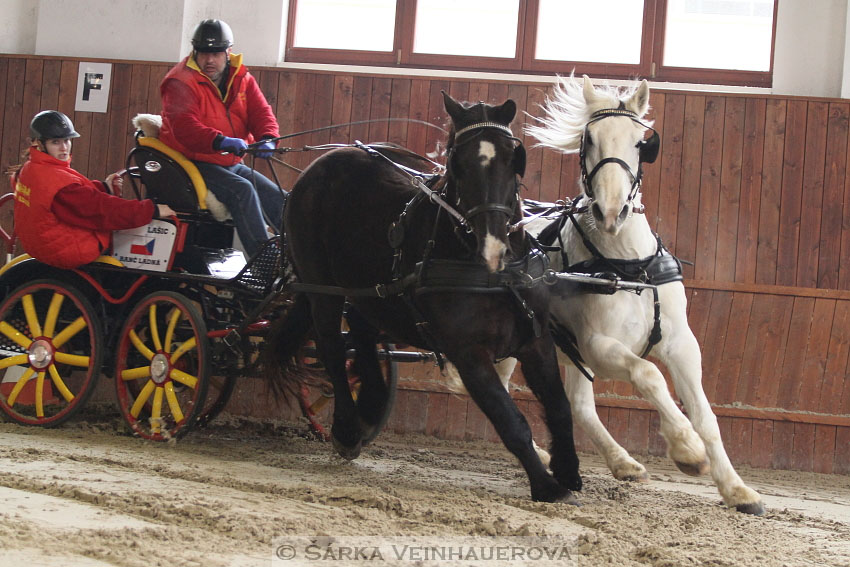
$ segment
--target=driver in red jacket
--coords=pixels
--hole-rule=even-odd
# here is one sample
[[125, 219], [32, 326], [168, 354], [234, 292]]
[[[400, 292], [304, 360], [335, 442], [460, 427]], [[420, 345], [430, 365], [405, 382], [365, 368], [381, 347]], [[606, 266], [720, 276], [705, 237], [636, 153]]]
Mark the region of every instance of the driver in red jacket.
[[121, 187], [122, 179], [116, 174], [109, 175], [104, 182], [90, 180], [70, 167], [72, 139], [79, 137], [70, 119], [59, 111], [48, 110], [37, 113], [30, 123], [32, 145], [29, 149], [29, 158], [19, 170], [15, 193], [14, 218], [16, 231], [26, 252], [40, 261], [56, 267], [70, 269], [93, 261], [110, 247], [112, 231], [138, 227], [149, 223], [152, 219], [175, 214], [168, 205], [156, 205], [150, 200], [128, 200], [109, 194], [109, 186]]
[[260, 141], [258, 157], [267, 158], [273, 155], [278, 134], [278, 125], [274, 114], [254, 78], [242, 64], [242, 56], [231, 52], [233, 34], [228, 24], [220, 20], [204, 20], [195, 29], [192, 40], [193, 52], [171, 69], [161, 84], [162, 108], [162, 126], [159, 137], [162, 142], [180, 152], [195, 163], [209, 190], [229, 209], [241, 241], [248, 255], [252, 257], [269, 237], [265, 221], [280, 230], [286, 193], [264, 176], [243, 164], [241, 156], [251, 142]]

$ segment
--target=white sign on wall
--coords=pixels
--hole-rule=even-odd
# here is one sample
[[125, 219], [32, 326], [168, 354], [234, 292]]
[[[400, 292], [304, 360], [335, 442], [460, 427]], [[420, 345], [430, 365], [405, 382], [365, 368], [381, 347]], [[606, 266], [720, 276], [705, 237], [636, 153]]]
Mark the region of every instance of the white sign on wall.
[[112, 63], [98, 63], [80, 62], [79, 67], [75, 111], [98, 112], [107, 113], [111, 76]]

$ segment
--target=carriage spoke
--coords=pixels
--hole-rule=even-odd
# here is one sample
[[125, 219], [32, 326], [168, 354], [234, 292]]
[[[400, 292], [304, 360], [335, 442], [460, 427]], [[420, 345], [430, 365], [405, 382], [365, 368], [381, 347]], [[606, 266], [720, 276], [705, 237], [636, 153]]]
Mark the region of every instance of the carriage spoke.
[[149, 324], [151, 337], [156, 351], [161, 353], [162, 349], [162, 346], [159, 335], [157, 320], [156, 321], [157, 312], [156, 303], [151, 303], [149, 310]]
[[70, 391], [60, 376], [54, 364], [51, 364], [48, 368], [53, 384], [55, 385], [63, 397], [68, 403], [72, 402], [75, 396]]
[[28, 355], [24, 354], [13, 356], [0, 360], [0, 370], [7, 368], [11, 366], [20, 365], [24, 365], [28, 363]]
[[87, 368], [90, 363], [90, 356], [74, 355], [58, 352], [54, 354], [56, 362], [67, 364], [74, 366]]
[[165, 336], [164, 347], [164, 352], [168, 354], [171, 350], [171, 345], [175, 328], [178, 321], [182, 312], [178, 309], [174, 309], [170, 315], [168, 324]]
[[156, 387], [155, 383], [151, 380], [149, 380], [139, 393], [135, 401], [130, 410], [130, 413], [133, 418], [138, 418], [139, 414]]
[[60, 309], [64, 300], [65, 296], [57, 292], [53, 296], [50, 303], [45, 320], [44, 328], [43, 332], [45, 336], [49, 338], [53, 336]]
[[0, 332], [8, 338], [23, 348], [28, 349], [32, 342], [32, 340], [4, 321], [0, 321]]
[[190, 388], [195, 389], [197, 382], [197, 377], [191, 375], [175, 368], [172, 368], [169, 374], [170, 378], [185, 385]]
[[171, 357], [170, 361], [173, 366], [179, 358], [188, 351], [196, 347], [196, 337], [191, 337], [179, 346], [174, 352]]
[[121, 373], [121, 379], [125, 381], [135, 380], [140, 378], [151, 377], [150, 366], [143, 366], [135, 368], [123, 370]]
[[35, 372], [32, 368], [28, 368], [22, 375], [18, 380], [9, 395], [7, 399], [7, 403], [9, 407], [13, 407], [16, 401], [18, 396], [25, 385], [29, 380], [35, 373]]
[[43, 393], [45, 373], [44, 371], [38, 373], [36, 381], [35, 397], [35, 401], [36, 415], [39, 419], [44, 417], [43, 400]]
[[53, 346], [58, 349], [82, 330], [88, 326], [84, 318], [80, 315], [75, 321], [70, 324], [53, 338]]
[[139, 352], [149, 360], [153, 358], [154, 354], [142, 341], [133, 329], [129, 333], [130, 340]]
[[21, 299], [26, 320], [33, 337], [37, 337], [42, 336], [41, 326], [39, 322], [32, 296], [31, 294], [26, 294]]
[[181, 409], [176, 395], [174, 391], [173, 383], [167, 382], [164, 386], [165, 393], [168, 404], [176, 423], [179, 423], [185, 419]]
[[161, 430], [162, 420], [162, 404], [164, 391], [162, 386], [156, 386], [154, 394], [154, 399], [152, 404], [150, 422], [152, 431], [158, 434]]

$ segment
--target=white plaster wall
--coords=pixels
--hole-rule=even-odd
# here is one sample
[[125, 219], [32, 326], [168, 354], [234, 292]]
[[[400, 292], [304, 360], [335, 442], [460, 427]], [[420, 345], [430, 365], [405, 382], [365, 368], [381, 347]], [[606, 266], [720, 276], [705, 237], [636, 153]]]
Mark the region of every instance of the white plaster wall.
[[0, 49], [0, 53], [25, 54], [34, 54], [35, 46], [37, 16], [40, 0], [1, 0], [0, 5]]
[[844, 71], [845, 36], [848, 23], [847, 12], [847, 0], [779, 0], [774, 58], [773, 93], [778, 94], [835, 97], [841, 96]]
[[848, 8], [846, 18], [844, 48], [844, 55], [841, 96], [843, 98], [850, 98], [850, 33], [847, 32], [850, 30], [850, 10]]
[[35, 54], [44, 55], [161, 61], [174, 61], [179, 50], [183, 3], [170, 0], [44, 0], [39, 3]]

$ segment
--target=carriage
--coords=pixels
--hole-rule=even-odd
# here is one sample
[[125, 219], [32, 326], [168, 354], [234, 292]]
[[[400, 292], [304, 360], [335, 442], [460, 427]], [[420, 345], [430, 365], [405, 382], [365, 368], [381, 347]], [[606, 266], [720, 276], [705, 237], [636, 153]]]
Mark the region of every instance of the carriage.
[[[177, 217], [154, 220], [144, 227], [115, 232], [112, 253], [78, 269], [62, 270], [44, 264], [26, 254], [10, 255], [0, 270], [0, 290], [4, 299], [0, 305], [0, 409], [9, 419], [25, 425], [56, 426], [73, 417], [94, 393], [101, 374], [111, 379], [120, 412], [133, 434], [155, 441], [173, 439], [209, 422], [225, 407], [239, 378], [257, 375], [260, 348], [271, 322], [289, 307], [288, 273], [279, 235], [270, 239], [247, 262], [240, 251], [232, 248], [234, 227], [222, 205], [215, 200], [192, 162], [161, 142], [143, 118], [127, 160], [125, 173], [136, 197], [145, 195], [178, 211]], [[322, 425], [328, 411], [320, 411], [333, 398], [329, 387], [302, 388], [298, 401], [315, 434], [328, 437]], [[398, 351], [382, 338], [378, 353], [390, 391], [395, 391], [399, 361], [430, 360], [429, 353]], [[9, 252], [15, 249], [15, 231], [0, 231]], [[12, 202], [12, 193], [0, 197], [0, 204]], [[351, 373], [352, 388], [357, 388], [357, 377]], [[316, 356], [307, 347], [303, 356]], [[389, 416], [390, 403], [380, 424]]]

